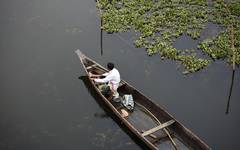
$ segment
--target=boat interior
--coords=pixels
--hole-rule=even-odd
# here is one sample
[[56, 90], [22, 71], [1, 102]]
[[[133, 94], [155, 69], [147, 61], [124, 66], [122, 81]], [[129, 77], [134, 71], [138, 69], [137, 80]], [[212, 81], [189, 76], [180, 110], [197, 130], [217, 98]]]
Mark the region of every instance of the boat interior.
[[[150, 142], [158, 149], [175, 149], [188, 150], [190, 149], [178, 135], [174, 129], [175, 120], [168, 116], [164, 115], [160, 112], [154, 111], [154, 107], [148, 102], [147, 98], [140, 93], [132, 87], [128, 85], [125, 81], [121, 81], [118, 90], [121, 98], [125, 94], [130, 94], [133, 96], [134, 104], [134, 110], [129, 112], [120, 102], [116, 102], [106, 97], [117, 110], [121, 114], [123, 109], [128, 112], [128, 115], [124, 117], [130, 124]], [[85, 69], [86, 67], [87, 72], [90, 72], [94, 74], [104, 74], [107, 70], [101, 66], [87, 59], [84, 59]]]

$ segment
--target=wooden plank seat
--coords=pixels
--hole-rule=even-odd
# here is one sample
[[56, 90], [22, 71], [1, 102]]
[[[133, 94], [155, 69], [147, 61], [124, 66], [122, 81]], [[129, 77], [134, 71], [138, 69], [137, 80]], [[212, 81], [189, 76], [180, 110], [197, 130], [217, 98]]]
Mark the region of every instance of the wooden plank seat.
[[[153, 144], [158, 142], [159, 141], [164, 139], [169, 138], [167, 134], [159, 134], [155, 133], [153, 135], [153, 133], [146, 136], [147, 138], [147, 136], [151, 138], [147, 139], [152, 143], [153, 143]], [[173, 136], [173, 132], [171, 131], [169, 131], [170, 136]], [[146, 130], [141, 130], [141, 133], [144, 133], [145, 131]]]
[[85, 68], [88, 70], [97, 66], [97, 64], [92, 64], [94, 65], [91, 65]]
[[[157, 139], [159, 137], [153, 134], [149, 134], [150, 137], [154, 139]], [[141, 132], [143, 133], [147, 131], [143, 130]]]
[[171, 121], [168, 121], [160, 125], [148, 130], [149, 131], [145, 131], [143, 134], [142, 132], [142, 136], [146, 136], [155, 132], [162, 129], [167, 127], [171, 125], [176, 121], [173, 120], [169, 120]]
[[[152, 144], [153, 143], [156, 143], [161, 140], [168, 138], [170, 137], [166, 134], [160, 136], [154, 135], [157, 137], [150, 140]], [[169, 133], [171, 137], [173, 136], [173, 132], [171, 132]]]

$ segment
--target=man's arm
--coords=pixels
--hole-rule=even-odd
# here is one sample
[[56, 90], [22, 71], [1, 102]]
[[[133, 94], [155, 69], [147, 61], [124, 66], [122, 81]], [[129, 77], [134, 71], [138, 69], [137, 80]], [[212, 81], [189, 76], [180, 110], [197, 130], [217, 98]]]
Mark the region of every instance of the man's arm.
[[109, 82], [112, 78], [112, 77], [113, 76], [110, 75], [106, 76], [106, 77], [102, 79], [98, 78], [99, 79], [94, 79], [95, 82], [101, 83], [105, 83]]
[[105, 72], [107, 73], [103, 73], [102, 76], [106, 76], [105, 77], [109, 75], [109, 72]]
[[90, 78], [94, 78], [104, 76], [105, 77], [109, 75], [109, 72], [104, 73], [99, 75], [98, 74], [94, 74], [90, 72], [89, 73]]
[[101, 75], [94, 74], [90, 72], [89, 73], [89, 77], [92, 78], [100, 77]]

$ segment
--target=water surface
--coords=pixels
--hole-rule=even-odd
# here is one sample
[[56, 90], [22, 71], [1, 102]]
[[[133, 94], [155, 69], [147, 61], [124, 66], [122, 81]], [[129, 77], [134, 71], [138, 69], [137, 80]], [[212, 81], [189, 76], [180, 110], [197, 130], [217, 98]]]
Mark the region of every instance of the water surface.
[[[159, 55], [148, 57], [144, 49], [137, 49], [131, 44], [135, 37], [133, 33], [109, 34], [103, 33], [103, 56], [101, 56], [100, 45], [100, 21], [95, 6], [95, 0], [20, 0], [2, 0], [0, 7], [1, 18], [0, 23], [0, 67], [1, 71], [0, 78], [0, 149], [7, 150], [50, 150], [55, 149], [62, 150], [97, 149], [136, 150], [141, 148], [109, 115], [88, 89], [83, 81], [77, 78], [84, 75], [83, 69], [74, 51], [75, 49], [79, 49], [103, 65], [112, 60], [116, 65], [124, 79], [159, 104], [200, 137], [214, 149], [221, 150], [235, 149], [240, 146], [238, 140], [240, 121], [239, 117], [240, 93], [240, 70], [236, 70], [235, 80], [230, 107], [230, 114], [225, 116], [225, 109], [231, 81], [231, 69], [229, 65], [220, 61], [215, 62], [205, 70], [186, 76], [181, 75], [182, 68], [174, 62], [161, 60]], [[181, 49], [196, 48], [196, 44], [203, 39], [194, 41], [185, 35], [175, 41], [174, 46]], [[213, 36], [217, 34], [218, 27], [209, 23], [207, 30], [203, 31], [203, 36]]]

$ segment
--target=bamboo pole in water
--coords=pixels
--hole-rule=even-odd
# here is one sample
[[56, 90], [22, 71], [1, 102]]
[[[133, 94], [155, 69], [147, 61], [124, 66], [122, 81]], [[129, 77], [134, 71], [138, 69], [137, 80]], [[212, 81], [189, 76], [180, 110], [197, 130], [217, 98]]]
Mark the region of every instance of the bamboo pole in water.
[[226, 112], [224, 113], [228, 114], [229, 112], [230, 107], [230, 103], [232, 92], [233, 87], [234, 83], [235, 73], [235, 67], [236, 55], [234, 43], [235, 42], [234, 35], [234, 27], [232, 23], [230, 26], [230, 31], [231, 45], [232, 61], [232, 75], [230, 88], [228, 98], [226, 109]]
[[230, 107], [230, 103], [232, 92], [233, 87], [234, 83], [235, 71], [234, 69], [232, 73], [231, 84], [229, 92], [227, 104], [226, 108], [226, 112], [224, 113], [228, 114], [229, 112]]
[[100, 45], [101, 53], [101, 57], [103, 54], [103, 31], [101, 27], [102, 25], [102, 19], [101, 19], [100, 32]]
[[[103, 21], [101, 16], [102, 12], [102, 10], [101, 9], [97, 9], [99, 10], [100, 20], [101, 20], [100, 23], [100, 43], [101, 57], [103, 54], [103, 34], [102, 25]], [[99, 0], [96, 0], [97, 4], [100, 5]]]
[[[224, 113], [228, 114], [229, 112], [230, 103], [232, 92], [234, 82], [235, 72], [236, 56], [235, 46], [233, 45], [235, 45], [234, 41], [235, 43], [234, 32], [234, 22], [232, 22], [229, 26], [231, 44], [231, 48], [230, 49], [232, 50], [230, 50], [232, 54], [232, 71], [233, 69], [232, 73], [231, 84], [229, 92], [227, 104], [226, 108], [226, 112]], [[231, 13], [227, 5], [226, 4], [224, 5], [226, 9], [227, 10], [229, 15], [231, 15]]]
[[235, 43], [234, 36], [234, 28], [232, 23], [231, 26], [231, 44], [232, 56], [233, 54], [232, 59], [232, 67], [234, 71], [235, 69], [235, 68], [236, 54], [234, 44], [235, 44], [234, 41]]

